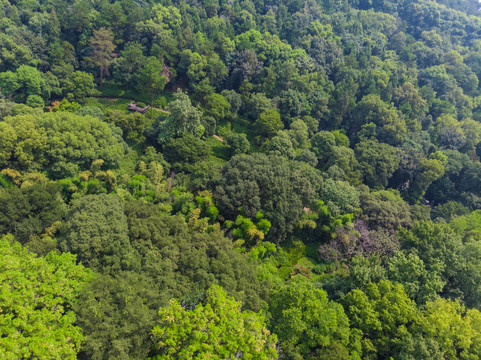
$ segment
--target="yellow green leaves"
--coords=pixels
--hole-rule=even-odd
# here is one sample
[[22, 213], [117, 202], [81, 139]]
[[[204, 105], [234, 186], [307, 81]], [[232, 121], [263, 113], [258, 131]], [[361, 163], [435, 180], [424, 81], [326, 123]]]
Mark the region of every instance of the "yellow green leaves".
[[185, 310], [177, 300], [171, 300], [169, 307], [159, 309], [159, 324], [152, 330], [158, 353], [155, 359], [159, 360], [164, 359], [237, 359], [240, 355], [244, 359], [257, 359], [261, 360], [276, 359], [277, 355], [276, 347], [277, 339], [276, 335], [270, 333], [265, 327], [265, 322], [262, 315], [248, 311], [242, 312], [240, 303], [228, 296], [220, 286], [213, 285], [207, 292], [205, 304], [199, 304], [192, 310]]
[[80, 348], [80, 344], [83, 339], [81, 329], [74, 325], [76, 316], [71, 307], [83, 284], [90, 275], [89, 271], [80, 265], [76, 265], [75, 257], [68, 253], [60, 255], [54, 252], [49, 253], [46, 257], [37, 257], [19, 244], [15, 243], [12, 236], [5, 236], [0, 241], [0, 353], [4, 359], [48, 359], [76, 359], [76, 354]]

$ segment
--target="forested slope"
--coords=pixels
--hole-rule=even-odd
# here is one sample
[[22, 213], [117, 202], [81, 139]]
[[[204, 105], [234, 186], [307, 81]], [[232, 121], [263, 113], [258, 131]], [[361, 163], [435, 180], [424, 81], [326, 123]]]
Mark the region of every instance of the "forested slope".
[[481, 359], [481, 15], [478, 1], [288, 0], [161, 0], [157, 1], [131, 0], [0, 0], [0, 359], [443, 359]]

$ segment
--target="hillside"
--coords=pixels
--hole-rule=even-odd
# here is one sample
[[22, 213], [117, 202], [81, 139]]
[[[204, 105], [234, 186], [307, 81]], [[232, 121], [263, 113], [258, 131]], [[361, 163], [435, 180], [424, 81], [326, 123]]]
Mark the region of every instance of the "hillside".
[[127, 0], [0, 0], [0, 359], [402, 359], [481, 359], [481, 5], [473, 0], [182, 0], [137, 1]]

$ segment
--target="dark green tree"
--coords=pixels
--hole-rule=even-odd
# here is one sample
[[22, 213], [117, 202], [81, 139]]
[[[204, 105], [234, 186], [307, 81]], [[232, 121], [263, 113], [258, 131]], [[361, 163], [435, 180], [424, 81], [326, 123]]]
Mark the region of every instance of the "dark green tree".
[[120, 198], [114, 195], [99, 194], [101, 195], [86, 195], [77, 200], [73, 201], [65, 222], [62, 227], [59, 239], [59, 249], [77, 254], [78, 260], [86, 266], [99, 272], [107, 273], [114, 273], [124, 269], [128, 269], [136, 266], [135, 259], [132, 253], [128, 236], [127, 220], [124, 214], [124, 206]]
[[267, 238], [280, 243], [294, 228], [294, 224], [299, 220], [304, 212], [303, 208], [309, 206], [314, 199], [318, 198], [318, 193], [321, 183], [321, 179], [319, 173], [307, 164], [293, 161], [278, 157], [257, 154], [249, 156], [235, 156], [226, 164], [222, 170], [220, 182], [215, 191], [215, 198], [222, 213], [229, 218], [235, 219], [240, 212], [253, 219], [259, 210], [263, 210], [266, 218], [273, 224]]
[[112, 31], [103, 27], [93, 31], [93, 34], [89, 41], [90, 46], [91, 50], [90, 52], [90, 56], [86, 58], [86, 61], [98, 67], [100, 72], [100, 91], [102, 91], [103, 81], [105, 75], [108, 75], [109, 71], [108, 72], [112, 59], [112, 53], [115, 49], [114, 38]]

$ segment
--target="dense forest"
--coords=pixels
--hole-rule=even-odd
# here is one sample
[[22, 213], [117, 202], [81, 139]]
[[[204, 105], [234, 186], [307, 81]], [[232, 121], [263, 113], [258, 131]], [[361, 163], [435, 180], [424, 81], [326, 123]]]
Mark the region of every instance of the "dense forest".
[[0, 359], [294, 359], [398, 359], [402, 360], [481, 359], [481, 12], [475, 0], [0, 0]]

